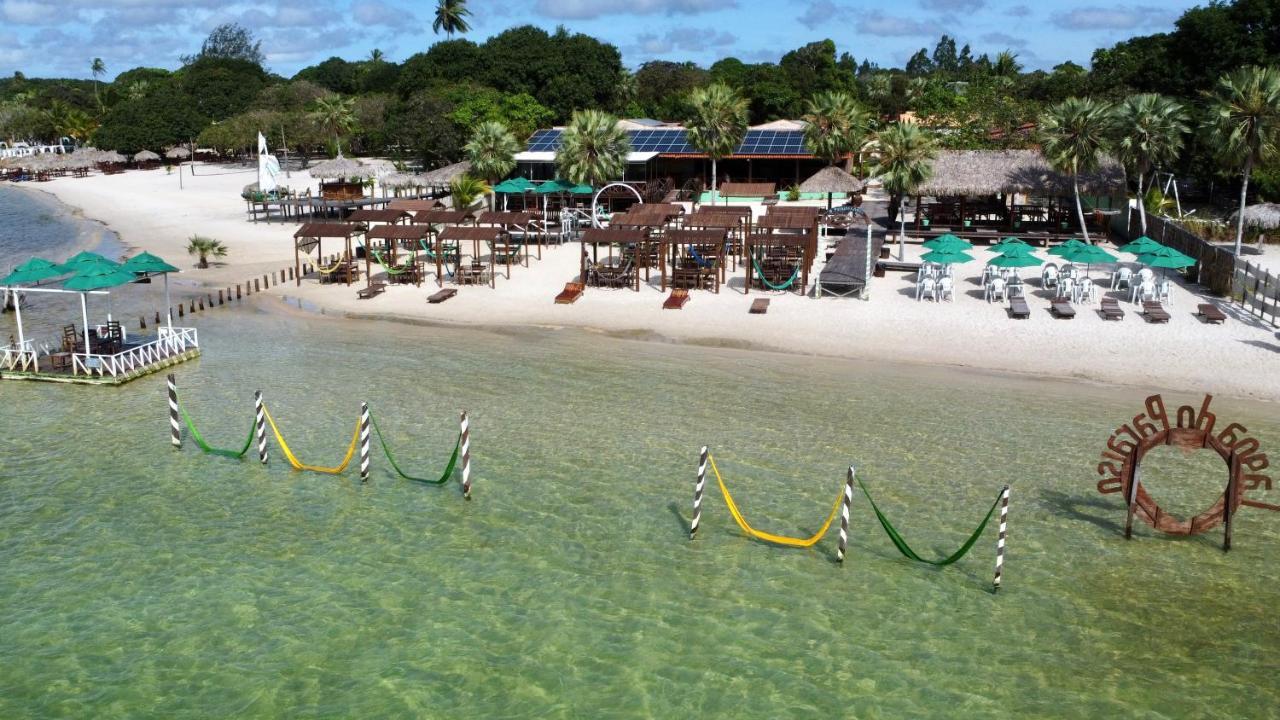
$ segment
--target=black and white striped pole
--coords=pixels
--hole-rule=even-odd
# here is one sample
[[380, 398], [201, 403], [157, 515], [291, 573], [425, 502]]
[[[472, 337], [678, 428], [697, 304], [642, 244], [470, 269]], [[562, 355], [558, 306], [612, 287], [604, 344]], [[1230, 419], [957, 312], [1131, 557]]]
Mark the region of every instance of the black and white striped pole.
[[360, 476], [362, 482], [367, 482], [369, 475], [370, 437], [370, 416], [367, 402], [361, 403], [359, 432], [360, 446]]
[[855, 468], [851, 465], [848, 470], [847, 480], [841, 505], [841, 521], [837, 554], [837, 562], [843, 563], [847, 548], [850, 508], [853, 498], [853, 490], [856, 472]]
[[167, 375], [167, 384], [169, 411], [169, 416], [171, 428], [171, 442], [174, 447], [180, 449], [182, 444], [177, 391], [175, 376], [172, 374]]
[[1002, 582], [1002, 573], [1006, 542], [1007, 534], [1007, 519], [1010, 488], [1006, 485], [1002, 491], [1000, 502], [1001, 503], [999, 519], [997, 547], [993, 585], [993, 592], [998, 592]]
[[262, 464], [266, 464], [268, 460], [266, 445], [265, 420], [265, 409], [261, 392], [256, 390], [255, 395], [255, 428], [257, 447], [259, 459]]
[[709, 451], [707, 446], [701, 446], [700, 456], [694, 493], [693, 514], [690, 529], [690, 540], [694, 539], [700, 523], [701, 507], [704, 490]]
[[471, 468], [469, 422], [468, 413], [464, 410], [460, 414], [460, 440], [462, 459], [461, 479], [463, 495], [466, 500], [471, 500], [471, 483], [470, 476]]

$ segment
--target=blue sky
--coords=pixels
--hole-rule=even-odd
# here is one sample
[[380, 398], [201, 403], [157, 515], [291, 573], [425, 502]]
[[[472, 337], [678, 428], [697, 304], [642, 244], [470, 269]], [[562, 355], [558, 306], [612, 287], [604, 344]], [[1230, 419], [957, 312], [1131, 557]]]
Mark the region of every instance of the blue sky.
[[[559, 24], [618, 45], [629, 68], [651, 59], [692, 60], [704, 65], [731, 55], [747, 61], [776, 60], [783, 52], [814, 40], [832, 38], [840, 51], [884, 65], [901, 66], [920, 46], [931, 49], [943, 32], [971, 45], [975, 54], [1013, 49], [1028, 68], [1048, 68], [1067, 59], [1086, 66], [1092, 51], [1131, 36], [1169, 30], [1182, 11], [1199, 3], [1183, 0], [1115, 4], [1090, 0], [900, 0], [874, 3], [842, 0], [555, 0], [470, 0], [474, 29], [467, 36], [478, 41], [512, 26], [529, 23], [552, 29]], [[194, 52], [210, 29], [231, 20], [251, 28], [263, 41], [270, 69], [286, 76], [334, 54], [356, 60], [376, 46], [396, 62], [425, 49], [437, 39], [430, 27], [434, 3], [387, 0], [282, 0], [245, 3], [229, 0], [0, 0], [0, 76], [20, 70], [30, 76], [87, 77], [91, 57], [103, 57], [109, 76], [140, 65], [176, 68], [181, 55]]]

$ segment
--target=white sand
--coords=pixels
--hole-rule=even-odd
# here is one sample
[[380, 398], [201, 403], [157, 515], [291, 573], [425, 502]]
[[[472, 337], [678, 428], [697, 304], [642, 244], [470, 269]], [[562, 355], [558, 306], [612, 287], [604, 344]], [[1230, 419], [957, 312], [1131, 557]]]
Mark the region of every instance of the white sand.
[[[511, 281], [499, 277], [497, 289], [465, 286], [446, 304], [428, 305], [424, 298], [436, 289], [433, 278], [420, 288], [393, 286], [375, 300], [356, 300], [356, 287], [283, 284], [270, 292], [302, 299], [330, 311], [468, 325], [572, 326], [625, 335], [885, 361], [949, 365], [1183, 391], [1280, 400], [1280, 340], [1275, 329], [1250, 319], [1221, 303], [1231, 318], [1224, 326], [1206, 326], [1193, 315], [1201, 298], [1184, 287], [1176, 287], [1168, 325], [1147, 325], [1132, 305], [1122, 303], [1129, 315], [1121, 322], [1104, 322], [1092, 307], [1081, 305], [1074, 321], [1053, 319], [1036, 280], [1030, 282], [1032, 319], [1011, 321], [1002, 305], [983, 302], [977, 280], [988, 251], [975, 248], [976, 262], [957, 267], [958, 287], [954, 303], [915, 302], [914, 276], [897, 273], [873, 281], [870, 300], [801, 297], [791, 293], [742, 294], [742, 269], [718, 295], [696, 290], [683, 311], [662, 310], [663, 295], [653, 286], [639, 291], [589, 289], [575, 305], [561, 306], [551, 302], [565, 282], [576, 279], [580, 245], [544, 249], [543, 260], [513, 269]], [[196, 232], [223, 241], [231, 251], [224, 264], [211, 269], [184, 271], [184, 281], [221, 287], [293, 265], [292, 223], [249, 223], [239, 189], [256, 178], [252, 172], [212, 175], [238, 169], [201, 165], [180, 191], [177, 176], [160, 170], [83, 178], [65, 178], [27, 187], [46, 191], [114, 229], [128, 246], [148, 250], [186, 268], [195, 264], [185, 253], [186, 238]], [[772, 300], [767, 316], [748, 315], [748, 305], [759, 296]], [[299, 189], [312, 181], [297, 171], [286, 184]], [[920, 247], [908, 245], [908, 260], [919, 256]], [[1023, 275], [1039, 277], [1034, 267]], [[335, 240], [325, 251], [339, 249]], [[821, 265], [811, 273], [811, 285]]]

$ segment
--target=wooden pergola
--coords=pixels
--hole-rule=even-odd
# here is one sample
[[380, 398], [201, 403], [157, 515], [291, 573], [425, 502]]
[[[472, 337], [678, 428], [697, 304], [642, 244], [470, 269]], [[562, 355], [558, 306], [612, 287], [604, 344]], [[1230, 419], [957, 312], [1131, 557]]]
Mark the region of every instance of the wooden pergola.
[[474, 215], [470, 210], [460, 209], [456, 210], [450, 209], [432, 209], [416, 212], [412, 222], [418, 224], [443, 225], [459, 225], [474, 219]]
[[733, 258], [735, 272], [737, 260], [742, 256], [745, 239], [750, 233], [752, 226], [752, 210], [747, 206], [730, 206], [712, 207], [704, 206], [697, 211], [684, 217], [683, 227], [690, 229], [717, 230], [724, 230], [728, 232], [729, 246], [729, 253]]
[[482, 213], [474, 220], [477, 226], [499, 227], [513, 237], [517, 231], [525, 248], [525, 265], [528, 266], [528, 240], [532, 236], [536, 242], [537, 254], [537, 259], [542, 260], [542, 233], [536, 226], [537, 213], [533, 211], [487, 211]]
[[803, 206], [790, 208], [775, 208], [754, 222], [753, 233], [804, 235], [807, 242], [805, 254], [807, 266], [811, 266], [817, 255], [819, 231], [819, 218], [820, 208]]
[[438, 200], [434, 199], [397, 199], [389, 202], [387, 208], [393, 210], [404, 210], [413, 213], [432, 210], [437, 208], [440, 204]]
[[367, 224], [375, 223], [396, 224], [411, 221], [413, 213], [407, 210], [386, 208], [388, 209], [358, 209], [351, 212], [346, 219], [349, 222]]
[[[702, 288], [709, 284], [717, 295], [725, 280], [724, 255], [729, 231], [721, 229], [698, 230], [684, 229], [668, 230], [663, 239], [663, 255], [670, 247], [671, 267], [671, 284], [676, 287]], [[667, 276], [664, 268], [662, 289], [666, 290]]]
[[[807, 286], [808, 274], [813, 263], [814, 247], [806, 234], [771, 232], [758, 232], [747, 235], [744, 264], [746, 272], [744, 294], [749, 294], [754, 280], [759, 279], [762, 289], [779, 290], [790, 290], [803, 294]], [[799, 286], [794, 282], [799, 279]]]
[[[431, 234], [430, 228], [422, 225], [402, 225], [387, 224], [373, 227], [368, 230], [365, 236], [367, 244], [371, 246], [373, 240], [383, 240], [390, 256], [389, 262], [394, 264], [401, 246], [407, 244], [412, 253], [413, 261], [412, 279], [416, 285], [421, 286], [422, 272], [418, 262], [418, 253], [420, 249], [429, 253], [426, 243]], [[371, 277], [371, 247], [366, 251], [366, 275]]]
[[[665, 277], [665, 263], [660, 240], [652, 239], [648, 228], [630, 229], [609, 227], [605, 228], [587, 228], [581, 237], [582, 249], [580, 268], [580, 281], [585, 286], [590, 283], [588, 260], [595, 266], [600, 267], [599, 251], [602, 245], [608, 248], [608, 259], [613, 260], [615, 247], [619, 249], [618, 257], [623, 263], [621, 271], [614, 277], [619, 283], [625, 282], [639, 292], [640, 268], [645, 270], [645, 283], [649, 279], [654, 257], [660, 270]], [[590, 256], [587, 251], [588, 244], [592, 247]], [[626, 262], [632, 263], [629, 269]], [[615, 266], [609, 270], [618, 270]]]
[[758, 182], [725, 182], [720, 184], [718, 191], [718, 198], [739, 197], [737, 198], [769, 198], [777, 195], [776, 183]]
[[[506, 277], [510, 280], [510, 258], [512, 249], [508, 234], [502, 228], [452, 225], [442, 229], [437, 236], [437, 273], [439, 278], [441, 269], [443, 244], [447, 242], [458, 242], [459, 269], [454, 281], [462, 284], [464, 280], [473, 280], [487, 275], [491, 287], [496, 287], [496, 275], [492, 268], [493, 261], [500, 251], [505, 251]], [[461, 262], [461, 243], [469, 241], [473, 244], [472, 262], [465, 268]], [[481, 243], [487, 243], [491, 249], [490, 257], [491, 261], [487, 269], [478, 259], [481, 254]]]
[[[309, 253], [313, 246], [317, 251], [319, 260], [322, 261], [322, 240], [328, 238], [345, 240], [345, 251], [341, 261], [341, 273], [344, 277], [346, 284], [350, 285], [353, 279], [353, 273], [358, 276], [358, 266], [353, 268], [352, 238], [365, 232], [360, 225], [345, 223], [305, 223], [294, 233], [295, 247], [295, 276], [297, 280], [297, 286], [301, 286], [302, 273], [301, 262], [301, 253], [305, 252]], [[316, 268], [322, 272], [320, 261]], [[337, 267], [330, 272], [337, 272]]]

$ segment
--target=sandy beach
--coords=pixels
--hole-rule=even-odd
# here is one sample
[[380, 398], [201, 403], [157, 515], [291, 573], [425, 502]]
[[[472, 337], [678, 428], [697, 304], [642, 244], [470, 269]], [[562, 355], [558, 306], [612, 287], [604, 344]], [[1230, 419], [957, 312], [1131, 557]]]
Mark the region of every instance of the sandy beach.
[[[1147, 324], [1131, 304], [1123, 322], [1105, 322], [1093, 307], [1081, 305], [1075, 320], [1055, 320], [1037, 278], [1029, 283], [1031, 320], [1012, 321], [1001, 304], [984, 302], [979, 279], [987, 251], [976, 247], [974, 262], [956, 267], [957, 290], [954, 302], [919, 302], [914, 299], [914, 275], [893, 273], [872, 283], [869, 300], [801, 297], [793, 293], [744, 293], [741, 267], [718, 295], [697, 290], [683, 311], [663, 311], [660, 290], [642, 285], [641, 291], [589, 289], [575, 305], [554, 305], [553, 296], [578, 273], [580, 244], [544, 248], [543, 259], [512, 270], [512, 279], [498, 278], [497, 288], [462, 286], [456, 299], [430, 306], [424, 298], [436, 289], [433, 276], [421, 287], [393, 286], [373, 300], [357, 300], [355, 287], [320, 285], [313, 280], [271, 288], [271, 293], [319, 307], [328, 313], [475, 326], [574, 327], [624, 336], [900, 363], [921, 363], [1279, 401], [1280, 373], [1273, 372], [1280, 348], [1276, 329], [1220, 302], [1230, 319], [1221, 326], [1203, 324], [1195, 315], [1199, 288], [1175, 287], [1169, 324]], [[256, 177], [240, 168], [197, 164], [194, 177], [160, 170], [59, 179], [25, 188], [48, 193], [115, 230], [128, 247], [152, 252], [184, 268], [179, 286], [221, 287], [294, 264], [293, 222], [249, 222], [239, 191]], [[188, 236], [198, 233], [225, 242], [230, 254], [216, 267], [198, 271], [184, 249]], [[316, 185], [305, 172], [293, 172], [287, 183], [294, 190]], [[750, 302], [762, 296], [772, 301], [767, 315], [748, 315]], [[921, 247], [908, 244], [907, 259], [919, 258]], [[1272, 249], [1261, 261], [1275, 267], [1278, 254]], [[1033, 267], [1024, 277], [1039, 277]]]

